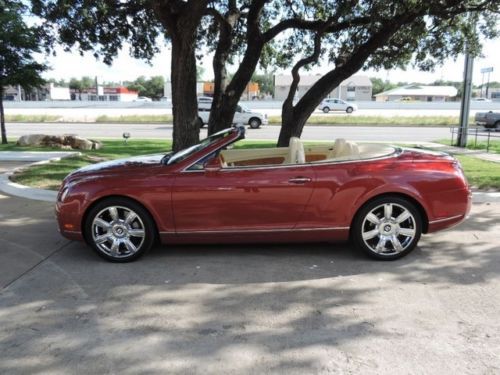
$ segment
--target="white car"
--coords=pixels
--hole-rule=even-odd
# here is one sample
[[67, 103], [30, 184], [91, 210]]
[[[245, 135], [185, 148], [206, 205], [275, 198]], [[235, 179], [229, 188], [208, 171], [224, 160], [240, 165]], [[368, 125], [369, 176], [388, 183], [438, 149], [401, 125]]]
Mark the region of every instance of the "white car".
[[358, 110], [357, 104], [347, 102], [343, 100], [334, 98], [327, 98], [322, 101], [318, 107], [318, 109], [323, 111], [324, 113], [328, 113], [331, 111], [344, 111], [348, 113], [352, 113], [353, 111]]
[[213, 99], [214, 98], [205, 96], [201, 96], [197, 98], [198, 106], [198, 110], [203, 111], [210, 111], [211, 109]]
[[[233, 118], [233, 124], [248, 124], [252, 129], [256, 129], [263, 125], [268, 125], [268, 120], [267, 115], [257, 112], [252, 111], [246, 108], [239, 104], [236, 109], [235, 114]], [[206, 110], [206, 109], [199, 108], [198, 114], [200, 122], [202, 127], [208, 123], [210, 113], [210, 109]]]
[[148, 97], [139, 96], [138, 98], [133, 101], [135, 102], [152, 102], [152, 99]]

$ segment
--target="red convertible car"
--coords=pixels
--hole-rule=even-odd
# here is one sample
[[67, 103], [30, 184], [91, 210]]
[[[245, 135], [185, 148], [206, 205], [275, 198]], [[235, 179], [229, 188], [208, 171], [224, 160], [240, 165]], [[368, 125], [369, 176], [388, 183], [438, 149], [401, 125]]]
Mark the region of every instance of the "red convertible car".
[[291, 138], [289, 147], [275, 148], [237, 148], [237, 142], [244, 138], [244, 127], [223, 130], [180, 152], [104, 162], [79, 169], [66, 177], [59, 192], [56, 209], [60, 232], [69, 239], [84, 240], [101, 256], [111, 261], [124, 262], [136, 259], [145, 253], [157, 241], [167, 244], [190, 243], [229, 243], [333, 241], [350, 240], [372, 258], [391, 260], [404, 256], [414, 249], [422, 233], [430, 233], [450, 227], [464, 220], [470, 209], [471, 193], [459, 162], [446, 154], [372, 144], [356, 144], [339, 138], [335, 142], [304, 146], [298, 138]]

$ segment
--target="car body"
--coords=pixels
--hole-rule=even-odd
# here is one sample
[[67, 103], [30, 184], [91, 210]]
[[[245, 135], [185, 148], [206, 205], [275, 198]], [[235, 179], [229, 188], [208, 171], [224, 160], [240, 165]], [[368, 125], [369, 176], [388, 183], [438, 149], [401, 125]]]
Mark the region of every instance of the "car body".
[[475, 120], [477, 125], [482, 126], [483, 126], [488, 129], [495, 129], [496, 131], [500, 131], [500, 113], [498, 112], [488, 111], [490, 112], [477, 112], [475, 115]]
[[325, 113], [329, 113], [331, 111], [344, 111], [348, 113], [351, 113], [359, 109], [355, 103], [347, 102], [341, 99], [335, 98], [325, 98], [320, 104], [317, 108]]
[[[249, 125], [252, 129], [256, 129], [263, 125], [267, 125], [268, 121], [267, 114], [265, 114], [248, 109], [242, 105], [238, 103], [233, 119], [233, 124], [238, 124]], [[208, 122], [210, 113], [210, 109], [205, 109], [199, 107], [198, 115], [201, 126], [205, 126]]]
[[303, 145], [298, 138], [291, 138], [289, 147], [253, 149], [230, 148], [233, 144], [244, 138], [244, 127], [236, 127], [216, 133], [194, 146], [174, 154], [154, 155], [104, 162], [79, 169], [66, 177], [58, 194], [56, 212], [60, 233], [69, 239], [84, 240], [101, 256], [112, 261], [122, 262], [134, 260], [148, 250], [157, 239], [165, 244], [194, 243], [232, 243], [344, 241], [351, 238], [358, 247], [374, 258], [389, 260], [404, 256], [415, 247], [422, 233], [430, 233], [450, 227], [464, 220], [470, 209], [471, 193], [458, 161], [447, 154], [375, 144], [356, 144], [339, 139], [329, 144]]
[[134, 102], [152, 102], [152, 99], [148, 97], [140, 96], [136, 99], [134, 99]]

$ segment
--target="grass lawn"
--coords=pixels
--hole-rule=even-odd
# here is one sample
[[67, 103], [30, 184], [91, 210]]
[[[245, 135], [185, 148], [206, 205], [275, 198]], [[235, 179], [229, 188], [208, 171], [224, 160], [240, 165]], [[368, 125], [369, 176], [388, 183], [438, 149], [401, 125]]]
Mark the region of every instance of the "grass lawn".
[[489, 189], [500, 190], [500, 163], [486, 161], [469, 156], [459, 155], [454, 156], [460, 161], [468, 180], [469, 184], [475, 188], [482, 189]]
[[[65, 159], [47, 164], [38, 165], [22, 171], [13, 176], [13, 180], [21, 184], [40, 188], [56, 190], [65, 176], [72, 171], [86, 165], [101, 161], [138, 155], [160, 153], [166, 153], [171, 147], [171, 140], [144, 140], [136, 139], [130, 141], [126, 146], [122, 140], [103, 140], [104, 149], [91, 151], [83, 151], [82, 156]], [[493, 189], [500, 190], [500, 164], [481, 160], [468, 156], [458, 155], [470, 184], [481, 189]], [[246, 148], [255, 148], [274, 147], [276, 142], [266, 141], [244, 141], [237, 147]], [[0, 145], [0, 151], [8, 150], [13, 151], [27, 150], [27, 148], [17, 146], [13, 143], [6, 145]], [[29, 148], [29, 150], [43, 150], [47, 152], [47, 148]]]

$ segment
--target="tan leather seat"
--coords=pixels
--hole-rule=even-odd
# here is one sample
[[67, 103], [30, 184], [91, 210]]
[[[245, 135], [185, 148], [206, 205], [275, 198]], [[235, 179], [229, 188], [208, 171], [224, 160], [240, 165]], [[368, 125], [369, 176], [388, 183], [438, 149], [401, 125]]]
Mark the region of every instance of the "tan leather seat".
[[304, 147], [302, 143], [298, 137], [291, 137], [289, 143], [288, 154], [286, 158], [284, 163], [287, 164], [301, 164], [305, 163], [305, 154]]
[[327, 155], [327, 159], [334, 159], [338, 158], [349, 159], [359, 159], [359, 148], [357, 144], [352, 142], [347, 141], [341, 138], [337, 138], [335, 142], [333, 148]]

